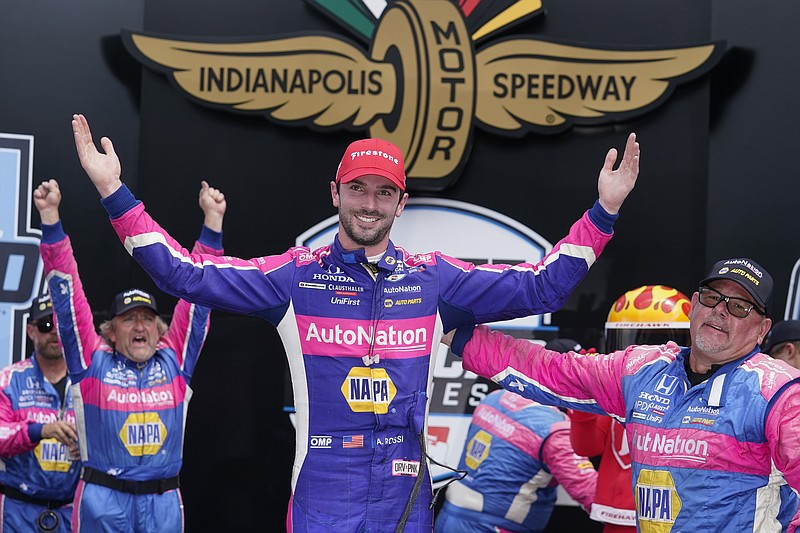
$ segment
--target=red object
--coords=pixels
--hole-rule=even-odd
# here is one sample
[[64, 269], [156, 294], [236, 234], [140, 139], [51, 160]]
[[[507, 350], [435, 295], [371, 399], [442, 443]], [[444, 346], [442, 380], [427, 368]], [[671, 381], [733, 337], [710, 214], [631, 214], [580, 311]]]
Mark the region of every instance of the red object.
[[377, 175], [387, 178], [404, 191], [406, 187], [406, 180], [403, 157], [399, 148], [390, 142], [376, 138], [357, 140], [348, 146], [337, 170], [336, 183], [347, 183], [365, 175]]

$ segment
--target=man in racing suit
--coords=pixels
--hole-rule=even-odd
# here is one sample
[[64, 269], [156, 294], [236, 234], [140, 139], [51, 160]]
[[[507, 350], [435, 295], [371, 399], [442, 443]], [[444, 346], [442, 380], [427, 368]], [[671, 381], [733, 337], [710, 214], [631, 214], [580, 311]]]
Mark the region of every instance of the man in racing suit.
[[459, 469], [468, 473], [464, 478], [449, 485], [445, 493], [446, 501], [436, 518], [435, 533], [494, 533], [500, 531], [532, 533], [544, 531], [554, 508], [559, 483], [587, 512], [591, 507], [596, 488], [597, 472], [588, 458], [576, 455], [570, 443], [570, 423], [567, 416], [554, 407], [544, 406], [507, 391], [496, 390], [484, 398], [473, 413]]
[[752, 260], [739, 258], [717, 262], [692, 298], [690, 315], [691, 348], [683, 348], [670, 341], [663, 345], [637, 345], [608, 355], [584, 356], [573, 353], [561, 354], [493, 332], [486, 327], [460, 329], [446, 338], [455, 353], [464, 354], [464, 368], [492, 379], [506, 388], [541, 403], [611, 415], [626, 425], [632, 464], [632, 479], [639, 532], [646, 533], [670, 531], [734, 532], [795, 531], [799, 522], [797, 493], [800, 483], [800, 371], [759, 351], [759, 345], [772, 324], [765, 311], [772, 288], [771, 276]]
[[34, 299], [30, 310], [26, 329], [35, 349], [31, 357], [6, 367], [0, 373], [0, 531], [7, 533], [25, 533], [37, 531], [69, 532], [72, 512], [72, 501], [78, 481], [79, 463], [71, 460], [68, 448], [76, 443], [75, 417], [68, 392], [70, 380], [53, 318], [53, 310], [49, 293]]
[[[81, 476], [75, 495], [72, 525], [74, 532], [183, 532], [183, 506], [179, 489], [178, 475], [181, 468], [186, 411], [192, 393], [189, 384], [207, 333], [210, 310], [181, 300], [177, 304], [169, 327], [158, 317], [154, 296], [137, 288], [119, 293], [112, 303], [109, 321], [101, 325], [102, 337], [95, 332], [92, 313], [83, 289], [70, 241], [62, 228], [58, 211], [61, 195], [56, 180], [48, 180], [35, 189], [34, 198], [42, 220], [41, 252], [57, 318], [60, 337], [73, 383], [72, 392], [77, 422], [82, 467]], [[201, 235], [194, 248], [196, 253], [221, 254], [222, 223], [226, 206], [223, 195], [203, 182], [199, 202], [205, 216]]]
[[618, 151], [608, 152], [598, 183], [600, 199], [540, 264], [474, 266], [437, 252], [412, 255], [388, 240], [393, 219], [401, 214], [407, 199], [402, 155], [397, 147], [380, 139], [359, 140], [348, 146], [330, 189], [333, 206], [339, 209], [339, 233], [332, 244], [313, 251], [297, 246], [280, 255], [245, 260], [190, 254], [153, 221], [120, 180], [120, 164], [109, 138], [100, 139], [105, 153], [98, 152], [84, 116], [75, 114], [72, 123], [79, 160], [102, 197], [117, 232], [132, 255], [165, 292], [210, 307], [257, 316], [277, 326], [287, 354], [293, 385], [297, 435], [287, 527], [288, 531], [377, 532], [401, 530], [430, 533], [433, 523], [430, 480], [425, 457], [425, 424], [434, 364], [441, 333], [460, 324], [502, 320], [556, 310], [579, 282], [611, 236], [611, 223], [638, 176], [639, 145], [631, 133], [619, 169], [613, 170]]

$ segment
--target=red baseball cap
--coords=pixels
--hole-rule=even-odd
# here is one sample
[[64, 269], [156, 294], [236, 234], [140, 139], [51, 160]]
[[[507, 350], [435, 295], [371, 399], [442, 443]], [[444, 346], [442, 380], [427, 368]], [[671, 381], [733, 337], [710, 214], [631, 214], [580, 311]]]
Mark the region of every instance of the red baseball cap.
[[406, 180], [403, 157], [399, 148], [390, 142], [377, 138], [370, 138], [353, 142], [347, 148], [337, 170], [336, 183], [347, 183], [361, 176], [368, 175], [377, 175], [387, 178], [405, 192], [406, 187]]

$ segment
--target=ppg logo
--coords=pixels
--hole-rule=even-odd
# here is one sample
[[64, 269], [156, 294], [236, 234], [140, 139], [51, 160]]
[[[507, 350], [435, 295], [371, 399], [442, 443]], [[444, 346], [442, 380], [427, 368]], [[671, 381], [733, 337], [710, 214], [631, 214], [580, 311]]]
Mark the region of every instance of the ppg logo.
[[26, 312], [32, 300], [40, 291], [42, 270], [39, 251], [40, 230], [30, 228], [32, 201], [33, 136], [0, 134], [0, 192], [0, 247], [0, 367], [25, 358], [25, 327]]
[[332, 442], [332, 436], [311, 436], [310, 441], [310, 447], [319, 449], [322, 448], [331, 448]]

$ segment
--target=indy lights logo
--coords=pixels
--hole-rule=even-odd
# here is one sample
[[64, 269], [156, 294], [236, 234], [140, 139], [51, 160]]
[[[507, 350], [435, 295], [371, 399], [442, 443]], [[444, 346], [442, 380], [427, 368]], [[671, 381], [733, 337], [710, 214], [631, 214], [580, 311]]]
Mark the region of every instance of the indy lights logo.
[[528, 37], [506, 38], [476, 50], [475, 43], [543, 12], [541, 0], [487, 3], [478, 10], [475, 3], [446, 0], [398, 0], [391, 2], [331, 2], [324, 0], [306, 0], [369, 45], [369, 54], [351, 41], [326, 35], [299, 34], [250, 42], [231, 39], [190, 39], [124, 31], [122, 37], [128, 51], [142, 63], [167, 75], [187, 96], [199, 103], [239, 113], [260, 114], [280, 124], [306, 125], [318, 130], [367, 129], [370, 136], [384, 138], [396, 144], [404, 153], [410, 190], [443, 190], [456, 181], [471, 151], [473, 125], [497, 135], [519, 137], [529, 132], [557, 133], [576, 125], [599, 125], [627, 119], [649, 112], [664, 103], [677, 86], [705, 74], [719, 61], [725, 45], [711, 43], [662, 49], [622, 50], [581, 47]]
[[27, 310], [33, 299], [40, 291], [42, 285], [39, 252], [40, 230], [31, 228], [32, 190], [33, 137], [25, 135], [0, 134], [0, 222], [0, 357], [0, 367], [23, 359], [26, 355], [25, 350]]

